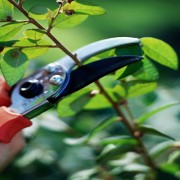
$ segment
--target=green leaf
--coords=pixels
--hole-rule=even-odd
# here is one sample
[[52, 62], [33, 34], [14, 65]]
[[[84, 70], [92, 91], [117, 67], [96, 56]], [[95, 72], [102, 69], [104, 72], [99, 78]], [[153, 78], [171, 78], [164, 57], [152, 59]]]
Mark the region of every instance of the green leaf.
[[9, 23], [5, 25], [0, 27], [0, 41], [6, 41], [10, 39], [15, 36], [26, 23]]
[[157, 83], [155, 82], [146, 82], [135, 80], [134, 81], [130, 81], [125, 83], [124, 87], [126, 91], [126, 98], [130, 98], [145, 94], [146, 94], [156, 89], [157, 85]]
[[36, 29], [27, 29], [25, 32], [26, 37], [29, 39], [36, 40], [36, 41], [42, 39], [45, 33], [45, 31], [44, 30]]
[[180, 103], [174, 103], [172, 104], [166, 105], [156, 109], [143, 115], [137, 119], [137, 123], [140, 124], [144, 123], [147, 119], [160, 112], [166, 109], [176, 105], [179, 105]]
[[75, 145], [84, 144], [86, 142], [87, 138], [87, 136], [82, 136], [84, 137], [76, 138], [66, 138], [64, 139], [64, 143], [68, 144], [69, 145]]
[[101, 94], [98, 94], [94, 95], [84, 107], [84, 109], [88, 110], [92, 110], [103, 109], [112, 107], [111, 103], [104, 97], [105, 96]]
[[13, 40], [9, 41], [4, 41], [0, 42], [0, 47], [11, 47], [17, 42], [19, 41], [17, 40]]
[[61, 14], [60, 13], [54, 21], [53, 20], [52, 26], [57, 28], [61, 28], [64, 29], [73, 27], [78, 25], [84, 21], [88, 18], [88, 15], [83, 15], [75, 14], [68, 16], [62, 13]]
[[122, 171], [128, 172], [141, 173], [139, 172], [145, 173], [149, 172], [150, 168], [150, 167], [140, 164], [134, 163], [130, 163], [132, 164], [129, 164], [125, 166], [124, 166]]
[[141, 131], [146, 134], [150, 134], [162, 137], [168, 138], [173, 140], [175, 139], [161, 132], [156, 129], [155, 129], [152, 127], [148, 125], [140, 125], [139, 127], [140, 131]]
[[159, 73], [156, 67], [148, 58], [148, 57], [145, 56], [143, 60], [141, 61], [143, 64], [141, 68], [133, 74], [133, 76], [140, 80], [151, 81], [156, 81], [159, 77]]
[[[139, 44], [133, 44], [129, 45], [116, 48], [115, 53], [118, 56], [129, 55], [133, 55], [142, 56], [142, 50]], [[131, 75], [137, 71], [142, 66], [142, 62], [139, 61], [139, 62], [134, 63], [124, 67], [116, 71], [115, 75], [115, 79], [120, 79], [124, 78], [129, 75]]]
[[128, 165], [136, 163], [140, 156], [140, 155], [135, 152], [129, 152], [125, 153], [122, 157], [121, 155], [121, 158], [110, 161], [107, 163], [112, 167], [120, 167], [122, 168]]
[[[89, 102], [85, 105], [84, 109], [89, 110], [95, 110], [99, 109], [112, 108], [112, 106], [111, 104], [103, 94], [98, 90], [96, 85], [94, 84], [92, 84], [88, 87], [92, 89], [91, 94], [92, 97]], [[113, 88], [119, 82], [114, 81], [114, 80], [113, 76], [109, 75], [104, 77], [100, 80], [104, 87], [106, 91], [109, 95], [114, 101], [117, 101], [117, 97]]]
[[70, 3], [66, 3], [63, 8], [62, 8], [65, 13], [70, 10], [72, 10], [77, 14], [81, 14], [94, 15], [98, 15], [105, 14], [107, 13], [105, 9], [92, 3], [84, 1], [85, 0], [81, 1], [80, 0], [77, 2], [78, 1], [74, 1]]
[[44, 54], [48, 51], [49, 47], [47, 47], [51, 44], [47, 41], [42, 39], [40, 40], [33, 40], [26, 38], [21, 38], [23, 39], [19, 39], [19, 41], [13, 45], [20, 47], [24, 47], [26, 48], [22, 48], [22, 52], [29, 58], [27, 59], [32, 59], [36, 57], [40, 56]]
[[176, 163], [179, 164], [180, 156], [180, 151], [178, 150], [173, 152], [169, 155], [168, 162], [170, 164]]
[[120, 166], [120, 167], [113, 168], [111, 171], [111, 174], [116, 177], [119, 177], [117, 178], [122, 180], [126, 179], [131, 180], [135, 179], [136, 175], [141, 174], [142, 174], [142, 172], [138, 172], [130, 171], [127, 170], [126, 172], [125, 167]]
[[121, 98], [125, 98], [126, 96], [126, 91], [125, 87], [122, 87], [124, 86], [119, 84], [117, 85], [113, 88], [114, 94], [119, 98], [117, 99]]
[[135, 178], [133, 178], [136, 174], [145, 173], [149, 172], [150, 168], [149, 167], [144, 165], [140, 162], [139, 161], [139, 155], [136, 153], [131, 152], [131, 153], [128, 152], [119, 158], [119, 159], [108, 162], [108, 166], [109, 165], [114, 168], [111, 170], [111, 174], [122, 178], [119, 179], [126, 179], [131, 180]]
[[161, 40], [153, 38], [141, 38], [141, 41], [143, 45], [143, 49], [146, 55], [155, 61], [161, 64], [162, 65], [170, 68], [176, 70], [178, 69], [178, 58], [176, 54], [176, 53], [171, 46]]
[[97, 168], [91, 168], [93, 169], [88, 169], [79, 171], [72, 175], [67, 179], [71, 180], [88, 180], [93, 179], [93, 177], [97, 172], [98, 171]]
[[138, 62], [136, 62], [127, 66], [124, 67], [120, 69], [115, 72], [115, 79], [121, 79], [133, 74], [141, 68], [142, 64], [141, 60], [140, 62], [139, 60]]
[[9, 0], [0, 0], [0, 20], [8, 20], [9, 18], [12, 19], [13, 11], [13, 5], [12, 4], [7, 1]]
[[161, 169], [157, 169], [156, 172], [156, 180], [179, 180], [179, 178], [172, 174]]
[[123, 83], [119, 85], [116, 85], [113, 89], [114, 93], [120, 98], [131, 98], [145, 94], [149, 93], [154, 90], [156, 89], [157, 85], [157, 83], [153, 82], [147, 82], [136, 80], [132, 80], [134, 81], [128, 81]]
[[102, 151], [101, 153], [97, 158], [98, 161], [101, 161], [105, 156], [106, 158], [106, 154], [107, 155], [116, 149], [117, 146], [113, 144], [108, 144]]
[[29, 17], [30, 17], [37, 20], [43, 20], [47, 19], [48, 15], [48, 9], [45, 7], [41, 5], [36, 5], [32, 7], [31, 7], [28, 13]]
[[88, 102], [90, 98], [89, 93], [89, 91], [88, 91], [82, 95], [77, 97], [76, 95], [76, 100], [70, 103], [70, 108], [74, 110], [72, 111], [79, 112], [80, 112], [87, 103]]
[[115, 56], [115, 49], [112, 49], [105, 51], [98, 54], [92, 57], [91, 57], [84, 62], [83, 64], [87, 64], [98, 60], [106, 58]]
[[67, 97], [62, 100], [61, 103], [58, 104], [58, 108], [57, 109], [60, 116], [61, 117], [65, 117], [72, 116], [81, 111], [85, 105], [90, 99], [91, 98], [90, 95], [90, 90], [88, 89], [83, 89], [79, 91], [78, 91]]
[[129, 45], [117, 47], [115, 51], [115, 54], [118, 56], [129, 55], [133, 55], [142, 56], [143, 53], [140, 45], [138, 44], [129, 44]]
[[153, 104], [153, 102], [154, 104], [157, 99], [158, 101], [158, 95], [156, 91], [153, 91], [147, 94], [142, 97], [142, 102], [146, 105], [148, 106]]
[[[115, 49], [109, 49], [111, 50], [107, 50], [100, 53], [95, 56], [96, 57], [100, 58], [99, 59], [99, 60], [102, 59], [115, 56], [116, 54], [115, 53]], [[93, 55], [93, 57], [94, 57], [94, 56]]]
[[17, 49], [11, 49], [7, 51], [4, 56], [3, 59], [0, 64], [1, 66], [1, 70], [9, 86], [11, 86], [13, 85], [23, 77], [24, 75], [27, 64], [27, 60], [28, 60], [27, 56], [22, 52]]
[[173, 143], [175, 143], [171, 141], [168, 141], [160, 143], [153, 147], [150, 151], [150, 155], [155, 159], [164, 152], [169, 149], [173, 147]]
[[172, 174], [176, 174], [177, 173], [178, 175], [180, 168], [179, 162], [178, 164], [174, 164], [164, 163], [161, 165], [161, 169], [166, 172], [168, 172]]
[[62, 133], [66, 132], [65, 133], [69, 131], [72, 131], [71, 127], [65, 122], [61, 119], [58, 118], [55, 111], [53, 110], [52, 109], [49, 113], [45, 113], [41, 114], [41, 116], [37, 119], [41, 122], [39, 124], [38, 122], [39, 128], [47, 129], [49, 131], [53, 132], [53, 131], [58, 133]]
[[133, 144], [126, 144], [115, 146], [117, 145], [110, 144], [106, 146], [103, 150], [101, 154], [97, 157], [97, 161], [100, 163], [103, 163], [110, 160], [117, 159], [122, 156], [122, 154], [132, 151], [134, 151], [135, 147]]
[[136, 140], [131, 138], [130, 136], [113, 136], [115, 137], [110, 137], [102, 139], [100, 143], [103, 145], [112, 144], [118, 145], [129, 144], [135, 144], [133, 145], [137, 144]]
[[112, 118], [108, 118], [99, 123], [99, 124], [93, 129], [92, 130], [88, 135], [87, 141], [89, 141], [94, 135], [108, 127], [113, 124], [117, 121], [117, 117], [110, 117]]

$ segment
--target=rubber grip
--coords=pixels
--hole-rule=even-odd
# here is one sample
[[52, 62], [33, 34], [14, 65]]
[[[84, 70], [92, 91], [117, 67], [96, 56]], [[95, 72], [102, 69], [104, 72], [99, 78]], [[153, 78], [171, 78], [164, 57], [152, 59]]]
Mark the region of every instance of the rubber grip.
[[7, 84], [5, 80], [1, 77], [0, 78], [0, 106], [9, 106], [11, 104], [11, 100], [9, 96], [9, 92], [10, 88]]
[[23, 129], [32, 125], [32, 122], [28, 119], [22, 115], [17, 113], [11, 112], [7, 107], [3, 106], [1, 107], [0, 108], [0, 142], [7, 143], [9, 143], [11, 140], [15, 135], [17, 133]]

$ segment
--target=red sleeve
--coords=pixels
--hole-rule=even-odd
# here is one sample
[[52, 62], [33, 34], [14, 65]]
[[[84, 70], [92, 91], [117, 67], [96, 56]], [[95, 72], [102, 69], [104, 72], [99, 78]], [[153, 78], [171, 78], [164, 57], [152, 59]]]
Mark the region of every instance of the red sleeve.
[[12, 112], [9, 108], [8, 110], [8, 106], [10, 106], [11, 102], [9, 95], [10, 88], [2, 77], [0, 77], [0, 116], [0, 142], [7, 143], [9, 143], [11, 140], [15, 135], [16, 134], [24, 128], [25, 128], [32, 125], [32, 123], [29, 119], [18, 113]]
[[11, 102], [9, 95], [9, 92], [10, 88], [2, 77], [0, 77], [0, 106], [8, 106], [12, 103]]

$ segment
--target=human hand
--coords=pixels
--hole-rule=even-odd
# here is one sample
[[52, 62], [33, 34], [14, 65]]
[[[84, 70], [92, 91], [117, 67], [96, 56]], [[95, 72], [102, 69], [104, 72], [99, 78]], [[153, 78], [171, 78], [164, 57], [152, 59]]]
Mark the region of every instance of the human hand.
[[25, 141], [23, 136], [21, 132], [15, 135], [10, 143], [0, 143], [0, 172], [10, 163], [23, 148], [25, 145]]
[[[0, 142], [0, 171], [2, 171], [15, 157], [21, 150], [24, 146], [25, 145], [25, 141], [21, 132], [19, 133], [17, 133], [13, 138], [10, 143], [4, 143]], [[11, 102], [9, 96], [8, 96], [10, 88], [8, 87], [6, 83], [2, 77], [0, 77], [0, 106], [9, 106]], [[1, 118], [0, 120], [1, 122]]]

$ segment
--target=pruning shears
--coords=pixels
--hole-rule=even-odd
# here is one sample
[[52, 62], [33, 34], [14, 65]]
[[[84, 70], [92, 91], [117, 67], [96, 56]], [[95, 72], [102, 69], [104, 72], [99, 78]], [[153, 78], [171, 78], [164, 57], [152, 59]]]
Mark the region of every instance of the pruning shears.
[[[0, 94], [1, 92], [0, 99], [0, 142], [9, 143], [16, 133], [20, 131], [24, 128], [29, 126], [33, 123], [29, 120], [51, 108], [58, 102], [63, 98], [72, 93], [81, 89], [89, 84], [110, 73], [125, 66], [130, 64], [141, 60], [143, 58], [141, 56], [131, 55], [124, 55], [120, 56], [111, 57], [103, 59], [75, 68], [75, 62], [68, 56], [65, 57], [53, 63], [47, 65], [31, 75], [20, 81], [12, 88], [9, 91], [9, 87], [5, 83], [1, 83]], [[81, 62], [104, 51], [123, 46], [127, 46], [129, 45], [136, 44], [140, 46], [140, 40], [136, 38], [124, 37], [119, 37], [115, 38], [112, 38], [99, 41], [96, 42], [83, 47], [74, 52], [77, 56], [77, 57]], [[6, 94], [10, 91], [10, 95]]]

